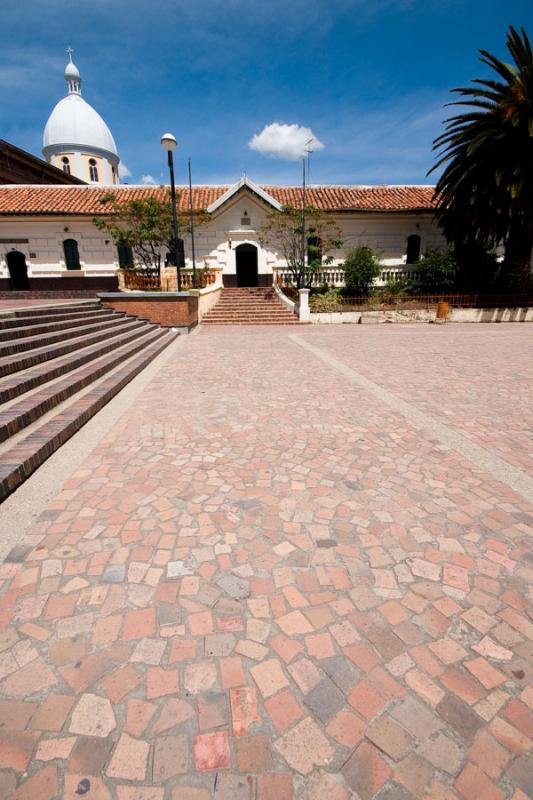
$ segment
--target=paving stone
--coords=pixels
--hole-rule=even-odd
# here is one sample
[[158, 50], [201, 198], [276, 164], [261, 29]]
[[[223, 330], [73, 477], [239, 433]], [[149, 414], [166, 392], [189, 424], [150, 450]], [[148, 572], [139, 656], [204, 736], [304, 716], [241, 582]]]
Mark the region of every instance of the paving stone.
[[195, 738], [193, 747], [196, 769], [200, 771], [226, 769], [230, 768], [231, 762], [231, 756], [229, 746], [229, 740], [227, 731], [221, 731], [207, 734], [199, 735]]
[[216, 584], [231, 597], [238, 600], [247, 598], [250, 594], [250, 588], [248, 582], [245, 580], [229, 573], [223, 572], [215, 579]]
[[165, 783], [172, 778], [180, 774], [185, 774], [188, 769], [188, 762], [189, 740], [188, 736], [184, 734], [172, 736], [160, 736], [156, 738], [154, 746], [153, 759], [153, 780], [157, 783]]
[[282, 669], [279, 662], [275, 659], [269, 659], [249, 669], [263, 697], [268, 698], [290, 684]]
[[68, 765], [69, 770], [76, 773], [92, 775], [100, 775], [103, 771], [115, 743], [112, 738], [102, 738], [96, 739], [92, 737], [79, 736], [75, 745], [71, 753]]
[[286, 774], [279, 774], [271, 773], [269, 774], [262, 774], [257, 776], [257, 800], [293, 800], [293, 780], [292, 775]]
[[199, 729], [202, 731], [227, 725], [228, 721], [228, 712], [225, 693], [208, 692], [198, 697], [198, 721]]
[[513, 763], [506, 774], [507, 779], [511, 782], [513, 786], [517, 787], [523, 791], [527, 797], [533, 797], [533, 755], [527, 755], [519, 756]]
[[407, 755], [412, 745], [412, 740], [408, 733], [399, 725], [394, 722], [391, 718], [384, 715], [372, 723], [366, 731], [366, 737], [376, 746], [394, 760], [398, 761]]
[[249, 800], [253, 795], [253, 778], [250, 776], [242, 776], [229, 773], [220, 773], [217, 778], [212, 797], [215, 800]]
[[307, 717], [292, 728], [274, 743], [274, 747], [283, 757], [291, 768], [306, 776], [315, 766], [320, 767], [326, 765], [335, 753], [333, 749], [317, 724], [311, 717]]
[[150, 747], [147, 742], [134, 739], [125, 733], [121, 735], [114, 751], [109, 764], [106, 770], [106, 776], [113, 778], [119, 778], [131, 780], [143, 781], [146, 775], [148, 758]]
[[417, 751], [420, 755], [432, 764], [436, 768], [453, 775], [458, 773], [464, 758], [464, 753], [455, 743], [451, 738], [439, 732], [435, 738], [430, 738], [423, 742]]
[[124, 583], [126, 575], [126, 569], [125, 565], [113, 565], [106, 567], [100, 579], [102, 582], [107, 583], [121, 584]]
[[230, 701], [232, 720], [233, 734], [238, 737], [244, 735], [255, 722], [259, 722], [261, 718], [258, 712], [257, 701], [257, 691], [253, 688], [245, 687], [235, 688], [230, 690]]
[[437, 712], [442, 719], [456, 731], [456, 732], [465, 742], [470, 743], [474, 740], [478, 732], [483, 726], [483, 721], [463, 702], [459, 698], [452, 696], [446, 696], [436, 708]]
[[357, 748], [342, 768], [342, 773], [347, 783], [362, 800], [371, 800], [389, 779], [391, 775], [391, 770], [376, 748], [370, 743], [362, 742]]
[[266, 772], [272, 768], [272, 757], [269, 737], [265, 735], [244, 736], [236, 742], [236, 755], [238, 768], [240, 772], [249, 773], [259, 773]]
[[394, 782], [390, 782], [375, 796], [375, 800], [414, 800], [413, 795], [402, 786]]
[[80, 697], [73, 711], [69, 728], [71, 733], [106, 738], [116, 727], [116, 721], [114, 712], [111, 704], [109, 700], [94, 694], [85, 694]]
[[170, 578], [176, 578], [195, 574], [196, 567], [193, 561], [179, 561], [171, 561], [167, 563], [167, 576]]
[[324, 678], [304, 697], [304, 703], [324, 725], [345, 705], [345, 698], [342, 693], [329, 678]]

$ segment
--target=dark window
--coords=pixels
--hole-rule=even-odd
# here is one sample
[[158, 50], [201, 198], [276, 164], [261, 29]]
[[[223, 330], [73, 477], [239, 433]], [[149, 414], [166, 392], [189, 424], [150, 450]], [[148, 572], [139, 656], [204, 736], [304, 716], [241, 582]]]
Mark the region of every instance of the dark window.
[[410, 235], [407, 240], [407, 254], [406, 263], [411, 264], [416, 263], [419, 259], [421, 247], [421, 240], [420, 236], [415, 234], [416, 235]]
[[174, 266], [178, 266], [181, 268], [185, 266], [184, 240], [178, 237], [176, 241], [177, 245], [177, 261], [172, 247], [170, 247], [167, 254], [166, 263], [168, 265]]
[[70, 163], [68, 157], [63, 157], [62, 160], [62, 168], [65, 173], [70, 174], [71, 174]]
[[307, 238], [307, 261], [308, 265], [317, 263], [321, 264], [322, 260], [321, 241], [319, 237], [314, 235]]
[[70, 270], [77, 270], [81, 268], [77, 241], [73, 239], [66, 239], [63, 243], [66, 267]]
[[89, 159], [89, 166], [90, 180], [96, 182], [98, 182], [98, 174], [97, 163], [95, 159]]
[[117, 246], [118, 255], [119, 267], [123, 269], [127, 269], [133, 267], [133, 257], [132, 248], [128, 245], [123, 244]]

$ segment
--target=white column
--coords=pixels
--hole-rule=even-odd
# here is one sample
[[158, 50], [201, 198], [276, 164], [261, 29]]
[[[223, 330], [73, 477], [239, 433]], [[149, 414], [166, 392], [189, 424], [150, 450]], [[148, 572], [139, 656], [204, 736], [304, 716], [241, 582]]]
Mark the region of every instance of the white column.
[[300, 288], [299, 291], [299, 320], [302, 322], [310, 322], [309, 294], [309, 289], [305, 288], [305, 289]]

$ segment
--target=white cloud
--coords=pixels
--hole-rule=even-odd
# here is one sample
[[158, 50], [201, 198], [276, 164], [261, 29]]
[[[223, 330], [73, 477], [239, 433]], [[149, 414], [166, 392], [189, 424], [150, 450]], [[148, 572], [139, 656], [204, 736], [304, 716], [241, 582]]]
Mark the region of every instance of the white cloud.
[[248, 146], [264, 155], [268, 155], [287, 160], [296, 160], [304, 156], [307, 143], [312, 151], [324, 149], [324, 144], [315, 136], [310, 128], [294, 124], [272, 123], [265, 126], [259, 134], [255, 134], [249, 142]]
[[141, 184], [146, 185], [156, 185], [156, 181], [154, 177], [151, 174], [141, 175]]
[[129, 169], [123, 161], [119, 162], [118, 173], [120, 178], [124, 178], [131, 177], [132, 175], [131, 171]]

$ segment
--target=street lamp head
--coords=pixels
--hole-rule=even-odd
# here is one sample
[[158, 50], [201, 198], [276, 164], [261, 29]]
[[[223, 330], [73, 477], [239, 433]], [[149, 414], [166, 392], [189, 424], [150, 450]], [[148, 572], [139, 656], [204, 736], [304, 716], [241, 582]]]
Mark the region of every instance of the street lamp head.
[[164, 149], [168, 152], [172, 152], [177, 146], [177, 141], [172, 134], [167, 132], [161, 138], [161, 143]]

